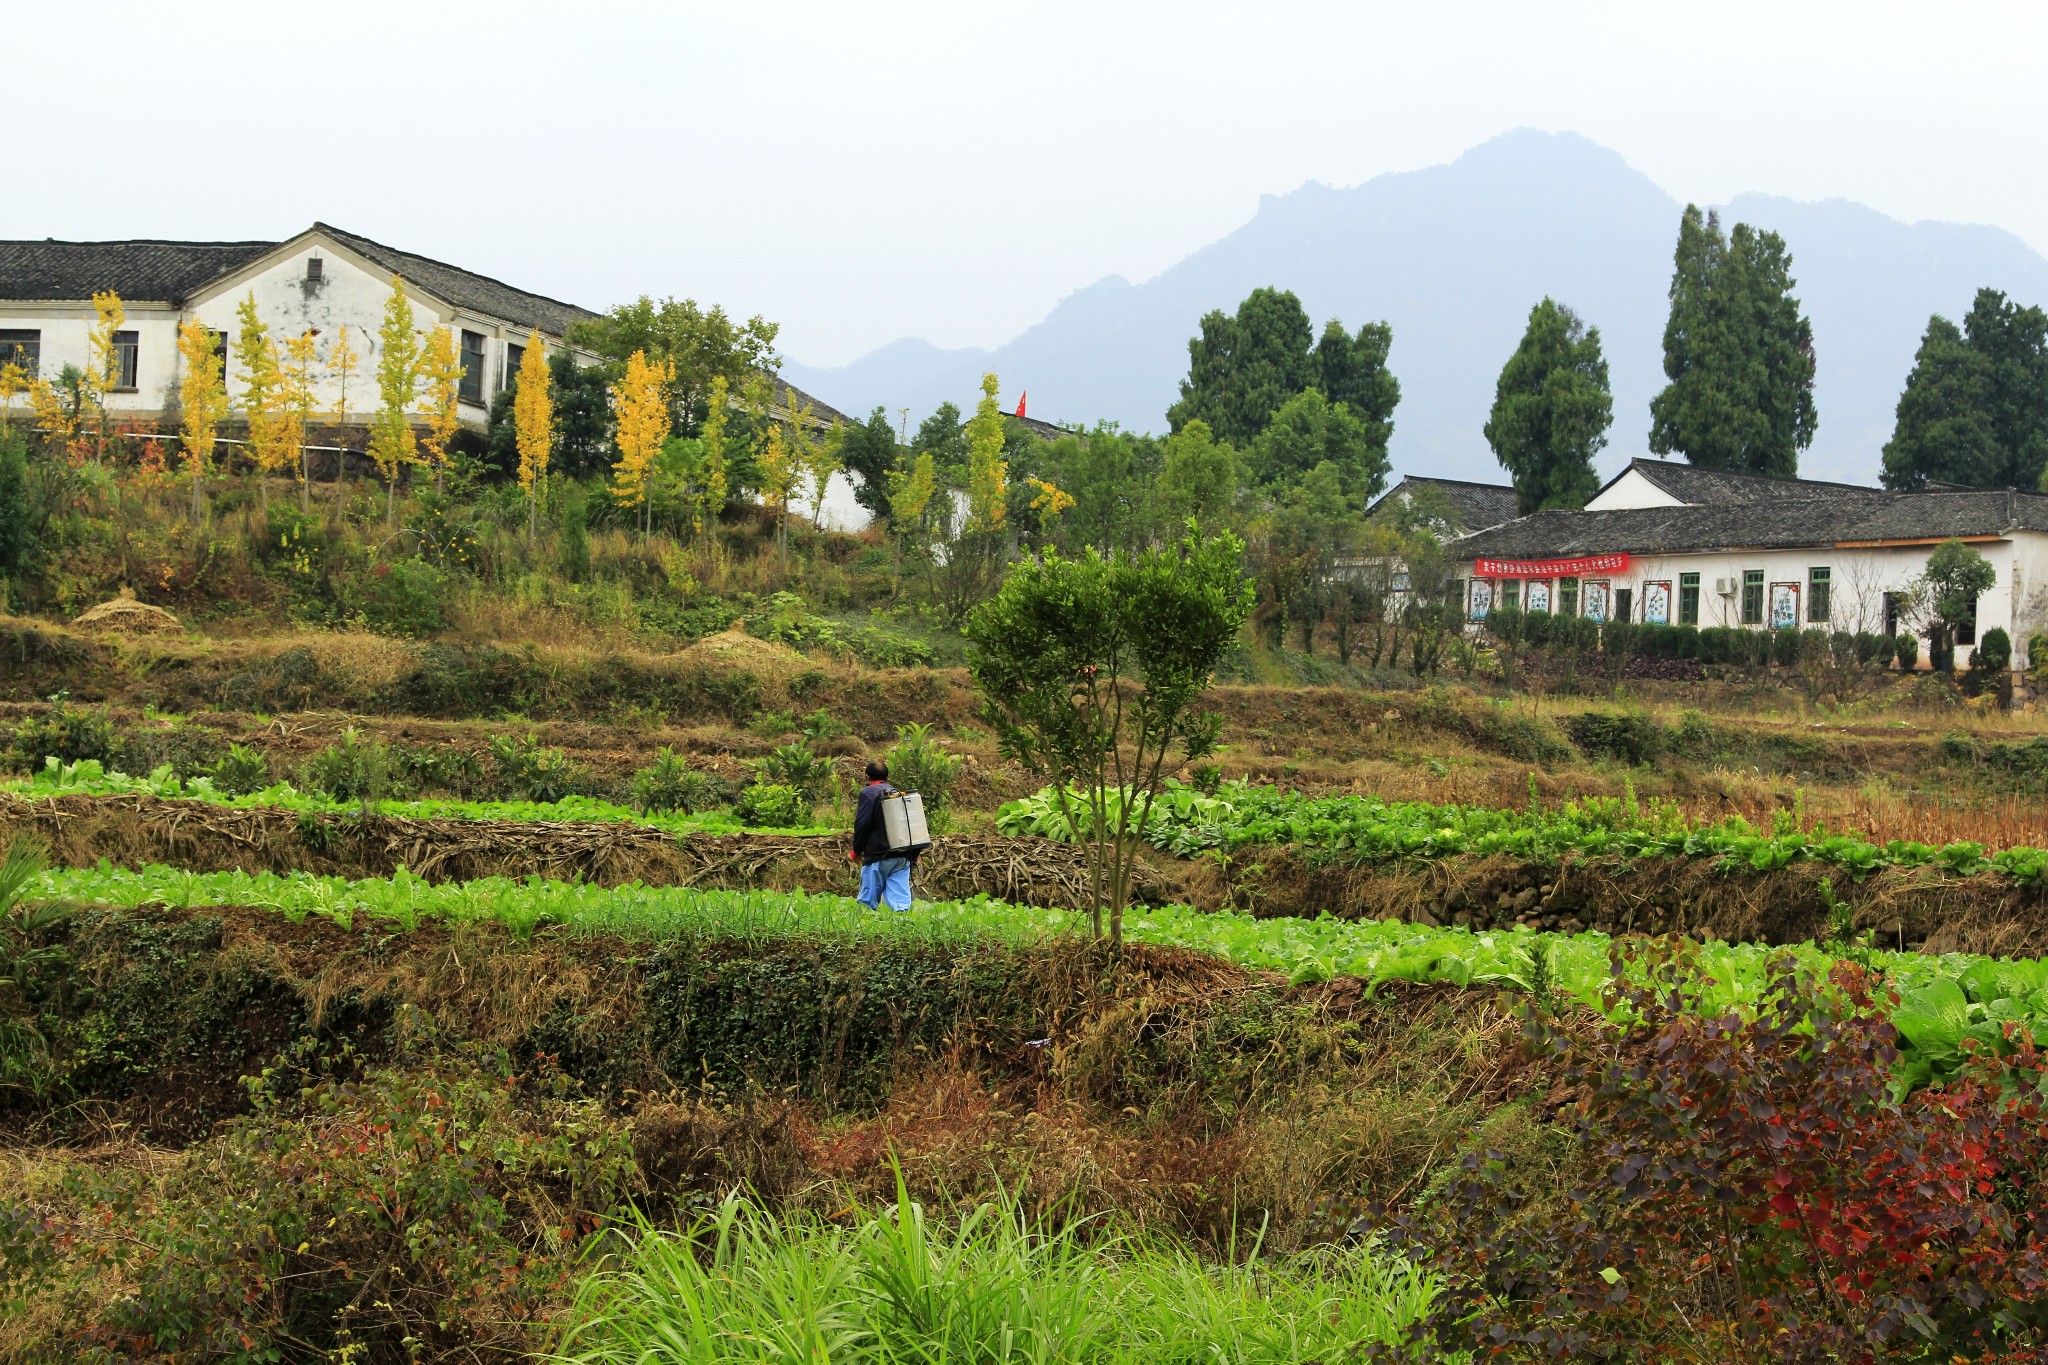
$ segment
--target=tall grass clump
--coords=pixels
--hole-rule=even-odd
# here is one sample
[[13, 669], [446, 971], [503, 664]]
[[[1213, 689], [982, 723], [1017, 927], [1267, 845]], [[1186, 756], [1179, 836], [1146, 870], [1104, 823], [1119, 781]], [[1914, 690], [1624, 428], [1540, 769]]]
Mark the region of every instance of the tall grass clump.
[[641, 1229], [626, 1251], [580, 1286], [558, 1360], [568, 1365], [737, 1362], [1142, 1362], [1147, 1365], [1355, 1360], [1374, 1349], [1398, 1350], [1439, 1292], [1434, 1278], [1404, 1262], [1358, 1248], [1278, 1261], [1214, 1265], [1159, 1239], [1088, 1237], [1085, 1223], [1034, 1230], [1013, 1201], [979, 1206], [954, 1226], [934, 1224], [899, 1177], [895, 1202], [848, 1227], [808, 1217], [777, 1218], [736, 1194], [685, 1235]]

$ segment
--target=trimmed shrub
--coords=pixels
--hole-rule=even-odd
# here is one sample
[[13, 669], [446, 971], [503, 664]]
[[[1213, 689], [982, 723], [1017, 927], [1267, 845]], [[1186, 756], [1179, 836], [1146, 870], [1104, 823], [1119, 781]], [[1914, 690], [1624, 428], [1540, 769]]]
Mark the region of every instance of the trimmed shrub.
[[1618, 715], [1589, 711], [1566, 720], [1563, 726], [1576, 745], [1590, 758], [1607, 758], [1634, 766], [1652, 761], [1667, 746], [1668, 736], [1664, 727], [1650, 716], [1626, 713]]
[[1973, 670], [1984, 673], [1997, 673], [2007, 671], [2011, 666], [2012, 648], [2009, 633], [2003, 628], [1994, 627], [1983, 633], [1973, 653], [1972, 662]]
[[744, 823], [772, 828], [792, 828], [806, 826], [811, 823], [814, 804], [806, 792], [790, 785], [767, 782], [756, 782], [743, 790], [734, 808], [736, 814]]
[[963, 768], [963, 759], [943, 749], [933, 737], [929, 725], [913, 723], [897, 728], [897, 742], [885, 755], [893, 784], [902, 790], [919, 792], [923, 796], [928, 814], [937, 815], [947, 808], [950, 792]]
[[106, 715], [99, 708], [75, 706], [58, 693], [49, 712], [20, 720], [12, 731], [6, 755], [8, 766], [19, 771], [38, 772], [52, 756], [66, 764], [90, 759], [104, 764], [112, 761], [115, 745], [112, 727]]
[[341, 801], [357, 801], [367, 806], [390, 795], [392, 767], [388, 748], [373, 737], [366, 737], [354, 726], [345, 729], [337, 740], [307, 760], [301, 772], [302, 783]]
[[1916, 636], [1909, 633], [1900, 633], [1894, 637], [1892, 643], [1894, 655], [1899, 669], [1903, 671], [1909, 671], [1917, 667], [1919, 652], [1919, 642]]
[[490, 743], [490, 752], [502, 786], [518, 799], [539, 803], [558, 801], [574, 793], [578, 774], [561, 749], [540, 745], [535, 735], [494, 736]]
[[231, 745], [227, 754], [215, 763], [208, 774], [216, 790], [235, 796], [247, 795], [272, 785], [268, 757], [253, 748], [238, 743]]
[[680, 811], [687, 814], [698, 814], [725, 805], [731, 798], [730, 786], [712, 775], [693, 769], [665, 745], [658, 752], [654, 763], [637, 771], [631, 780], [634, 804], [646, 812]]

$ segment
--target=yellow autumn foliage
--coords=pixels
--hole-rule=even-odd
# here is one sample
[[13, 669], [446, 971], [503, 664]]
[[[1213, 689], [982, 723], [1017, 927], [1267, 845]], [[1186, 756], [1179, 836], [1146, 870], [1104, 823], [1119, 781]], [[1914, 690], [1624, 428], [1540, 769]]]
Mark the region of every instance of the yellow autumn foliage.
[[613, 468], [613, 486], [621, 502], [629, 507], [646, 504], [648, 472], [670, 431], [670, 417], [666, 388], [673, 376], [672, 362], [650, 363], [644, 351], [636, 350], [628, 359], [624, 376], [610, 388], [614, 407], [615, 439], [621, 456]]

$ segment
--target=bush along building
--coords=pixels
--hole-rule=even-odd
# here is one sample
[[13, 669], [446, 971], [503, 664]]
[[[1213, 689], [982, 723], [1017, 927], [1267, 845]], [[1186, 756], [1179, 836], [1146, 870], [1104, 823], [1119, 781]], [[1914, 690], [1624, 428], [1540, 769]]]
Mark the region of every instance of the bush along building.
[[1918, 638], [1927, 644], [1895, 649], [1903, 664], [2020, 671], [2029, 667], [2029, 650], [2048, 651], [2035, 637], [2048, 629], [2048, 495], [2010, 489], [1933, 488], [1903, 493], [1820, 481], [1776, 479], [1638, 458], [1598, 492], [1583, 511], [1543, 511], [1463, 536], [1453, 544], [1467, 623], [1483, 624], [1496, 609], [1711, 632], [1819, 631], [1833, 637]]

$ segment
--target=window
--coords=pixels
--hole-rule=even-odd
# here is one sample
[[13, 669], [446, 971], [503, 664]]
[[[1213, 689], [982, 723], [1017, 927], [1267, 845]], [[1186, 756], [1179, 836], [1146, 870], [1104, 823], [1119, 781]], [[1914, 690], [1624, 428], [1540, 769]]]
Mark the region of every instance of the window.
[[1558, 586], [1558, 614], [1564, 616], [1577, 616], [1579, 608], [1579, 580], [1575, 578], [1560, 578]]
[[1957, 645], [1975, 646], [1977, 639], [1977, 622], [1978, 598], [1971, 598], [1963, 618], [1956, 626], [1955, 641]]
[[316, 256], [307, 258], [305, 279], [308, 284], [317, 286], [324, 281], [324, 262], [322, 258]]
[[1698, 626], [1700, 617], [1700, 573], [1681, 573], [1679, 580], [1679, 624]]
[[525, 351], [525, 346], [507, 343], [504, 348], [505, 356], [505, 368], [501, 388], [509, 389], [515, 385], [522, 365]]
[[1614, 591], [1614, 612], [1612, 620], [1625, 623], [1632, 621], [1633, 599], [1633, 590], [1629, 588], [1619, 588]]
[[1831, 569], [1827, 567], [1811, 567], [1809, 573], [1807, 620], [1811, 623], [1824, 623], [1830, 620], [1830, 603]]
[[1520, 580], [1508, 579], [1500, 583], [1500, 606], [1506, 609], [1514, 610], [1520, 608]]
[[1895, 637], [1898, 633], [1899, 622], [1903, 601], [1903, 593], [1887, 591], [1883, 594], [1882, 605], [1882, 615], [1883, 631], [1886, 636]]
[[477, 406], [484, 405], [485, 341], [483, 335], [464, 329], [460, 334], [460, 364], [464, 368], [458, 391], [460, 401]]
[[33, 329], [0, 329], [0, 368], [10, 364], [17, 366], [30, 378], [37, 377], [40, 357], [40, 331]]
[[108, 377], [111, 388], [118, 391], [135, 391], [138, 386], [139, 362], [139, 335], [135, 330], [113, 332], [110, 373]]
[[1740, 616], [1741, 625], [1763, 625], [1765, 596], [1764, 571], [1757, 569], [1743, 571]]

